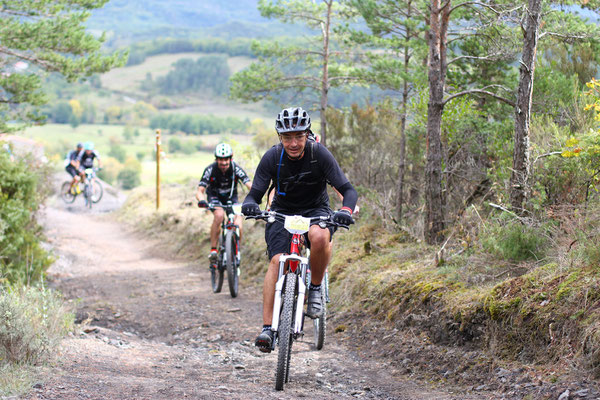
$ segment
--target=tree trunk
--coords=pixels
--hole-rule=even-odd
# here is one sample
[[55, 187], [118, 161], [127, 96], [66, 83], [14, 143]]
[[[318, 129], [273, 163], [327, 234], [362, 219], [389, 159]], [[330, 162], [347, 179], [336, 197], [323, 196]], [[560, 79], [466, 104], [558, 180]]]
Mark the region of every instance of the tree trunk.
[[321, 143], [326, 146], [327, 129], [326, 110], [328, 103], [328, 95], [329, 87], [328, 70], [329, 50], [330, 28], [330, 23], [333, 1], [324, 1], [327, 5], [327, 10], [326, 23], [321, 25], [323, 40], [323, 67], [321, 88], [320, 109]]
[[[398, 175], [396, 197], [396, 210], [397, 224], [401, 224], [403, 215], [404, 181], [406, 158], [406, 129], [407, 107], [409, 92], [409, 87], [408, 80], [404, 78], [403, 87], [401, 113], [400, 140], [399, 158], [398, 167]], [[409, 46], [405, 44], [404, 51], [404, 72], [408, 77], [410, 59]], [[409, 1], [408, 6], [408, 17], [412, 17], [412, 11], [411, 4]], [[408, 28], [406, 32], [407, 41], [411, 36], [411, 30]]]
[[396, 204], [396, 209], [397, 223], [401, 224], [403, 213], [403, 201], [404, 183], [406, 151], [406, 126], [407, 112], [408, 84], [406, 80], [403, 96], [402, 110], [400, 132], [400, 143], [398, 167], [398, 172]]
[[450, 5], [450, 0], [440, 9], [440, 0], [431, 0], [431, 7], [429, 42], [429, 63], [428, 67], [429, 93], [429, 98], [427, 122], [426, 160], [426, 188], [425, 201], [426, 205], [425, 226], [425, 239], [427, 243], [432, 244], [441, 243], [444, 239], [445, 217], [442, 184], [442, 153], [441, 130], [442, 115], [444, 106], [443, 98], [446, 73], [446, 44]]
[[529, 126], [537, 45], [538, 40], [541, 9], [542, 0], [529, 0], [528, 8], [526, 16], [523, 43], [523, 52], [520, 64], [520, 75], [515, 113], [515, 129], [513, 159], [513, 167], [510, 182], [510, 202], [512, 210], [518, 214], [523, 214], [529, 195], [529, 184], [528, 186], [530, 164], [529, 153]]

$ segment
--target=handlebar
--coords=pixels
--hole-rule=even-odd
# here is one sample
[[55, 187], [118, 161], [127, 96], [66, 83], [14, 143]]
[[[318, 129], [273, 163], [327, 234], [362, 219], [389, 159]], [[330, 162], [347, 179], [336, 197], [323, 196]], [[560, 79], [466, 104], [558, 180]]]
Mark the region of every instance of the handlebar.
[[[277, 220], [284, 223], [285, 218], [291, 215], [284, 214], [274, 211], [268, 211], [264, 210], [260, 214], [251, 216], [246, 216], [245, 219], [249, 219], [264, 220], [268, 222], [273, 222]], [[329, 226], [338, 227], [349, 229], [348, 225], [338, 223], [333, 221], [330, 216], [319, 216], [315, 217], [310, 217], [310, 226], [318, 224], [321, 228], [325, 228]]]
[[229, 201], [225, 204], [220, 203], [222, 202], [212, 202], [208, 203], [208, 207], [205, 207], [211, 211], [213, 211], [217, 208], [223, 208], [227, 214], [230, 214], [235, 213], [233, 207], [240, 204], [233, 203]]

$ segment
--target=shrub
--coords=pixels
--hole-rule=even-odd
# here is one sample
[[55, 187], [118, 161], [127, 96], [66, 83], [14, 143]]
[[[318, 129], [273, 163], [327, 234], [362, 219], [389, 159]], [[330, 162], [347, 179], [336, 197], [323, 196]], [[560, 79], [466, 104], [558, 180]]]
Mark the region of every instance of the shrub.
[[532, 259], [541, 259], [544, 255], [544, 249], [547, 242], [547, 239], [543, 228], [538, 228], [524, 224], [517, 220], [513, 219], [507, 220], [505, 216], [498, 221], [491, 221], [484, 229], [482, 233], [483, 237], [481, 242], [484, 250], [493, 255], [502, 259], [514, 262], [524, 261]]
[[115, 157], [109, 157], [103, 160], [103, 168], [98, 173], [98, 177], [106, 182], [110, 184], [114, 183], [119, 173], [123, 166]]
[[38, 185], [39, 180], [43, 178], [42, 171], [36, 169], [20, 158], [12, 162], [6, 152], [0, 152], [0, 278], [0, 283], [4, 280], [15, 283], [34, 281], [40, 278], [44, 271], [49, 265], [51, 260], [48, 254], [40, 245], [41, 230], [34, 217], [34, 213], [45, 194], [43, 190], [44, 185]]
[[113, 157], [122, 163], [125, 162], [126, 154], [126, 152], [124, 148], [118, 144], [114, 143], [111, 143], [110, 149], [108, 153], [109, 156]]
[[141, 170], [142, 170], [140, 162], [134, 158], [128, 158], [125, 164], [123, 169], [118, 173], [117, 179], [120, 184], [122, 188], [127, 190], [132, 189], [140, 185], [141, 181]]
[[173, 153], [178, 152], [182, 150], [182, 146], [181, 142], [178, 138], [174, 137], [173, 137], [169, 139], [168, 144], [168, 149], [169, 153]]
[[0, 365], [8, 363], [36, 363], [48, 356], [59, 343], [62, 336], [68, 332], [73, 326], [73, 315], [65, 310], [62, 299], [54, 292], [44, 288], [25, 287], [20, 289], [8, 288], [0, 288]]

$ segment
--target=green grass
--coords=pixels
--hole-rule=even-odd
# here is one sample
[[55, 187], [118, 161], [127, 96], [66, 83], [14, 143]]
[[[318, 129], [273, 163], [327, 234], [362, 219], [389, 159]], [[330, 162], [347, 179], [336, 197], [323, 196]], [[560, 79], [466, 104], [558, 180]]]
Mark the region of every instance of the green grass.
[[[125, 127], [121, 125], [81, 125], [76, 128], [61, 124], [49, 124], [47, 125], [30, 127], [25, 130], [23, 136], [37, 140], [44, 145], [48, 156], [58, 168], [62, 169], [64, 156], [79, 142], [92, 141], [101, 158], [107, 158], [109, 153], [111, 139], [116, 140], [125, 151], [128, 157], [134, 157], [141, 152], [145, 154], [142, 164], [142, 186], [151, 186], [155, 184], [156, 178], [156, 166], [153, 156], [155, 145], [155, 131], [148, 128], [138, 127], [139, 135], [127, 140], [123, 137]], [[168, 142], [171, 135], [162, 135], [162, 149], [166, 154], [166, 158], [161, 161], [161, 183], [183, 182], [192, 179], [199, 179], [205, 167], [214, 160], [212, 151], [197, 151], [188, 155], [180, 153], [168, 154]], [[225, 140], [234, 145], [234, 149], [238, 146], [250, 145], [251, 137], [243, 135], [228, 135], [177, 136], [185, 145], [194, 146], [200, 141], [204, 148], [211, 149], [220, 142]]]
[[[214, 161], [213, 154], [206, 152], [199, 152], [192, 155], [182, 155], [178, 154], [172, 155], [167, 155], [166, 159], [161, 160], [160, 167], [160, 172], [161, 182], [166, 183], [182, 183], [192, 179], [199, 181], [202, 173], [207, 165]], [[148, 160], [142, 163], [142, 174], [141, 179], [143, 187], [154, 186], [156, 181], [156, 162]], [[194, 193], [191, 193], [192, 198]]]

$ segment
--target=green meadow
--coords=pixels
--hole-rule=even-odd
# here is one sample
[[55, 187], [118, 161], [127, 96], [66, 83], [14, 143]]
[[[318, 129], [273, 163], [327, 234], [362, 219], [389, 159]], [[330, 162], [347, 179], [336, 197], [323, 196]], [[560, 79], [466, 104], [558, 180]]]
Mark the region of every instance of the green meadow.
[[[128, 130], [133, 133], [127, 138], [125, 134], [126, 128], [121, 125], [81, 125], [75, 128], [62, 124], [46, 124], [48, 125], [30, 127], [25, 129], [22, 135], [37, 141], [44, 146], [48, 157], [58, 169], [62, 168], [65, 155], [79, 142], [92, 141], [102, 160], [110, 158], [111, 142], [124, 149], [127, 158], [134, 157], [140, 160], [142, 166], [141, 181], [142, 186], [154, 186], [156, 179], [156, 162], [154, 152], [156, 140], [156, 132], [148, 128], [140, 127], [132, 127]], [[160, 164], [161, 182], [168, 183], [174, 183], [185, 182], [191, 179], [199, 179], [205, 167], [214, 160], [212, 150], [219, 142], [224, 141], [234, 144], [234, 148], [249, 145], [251, 136], [226, 134], [220, 135], [208, 135], [198, 136], [172, 135], [162, 134], [161, 139], [161, 151], [162, 155]], [[188, 155], [182, 152], [169, 152], [169, 142], [170, 138], [176, 138], [185, 147], [193, 149]]]

